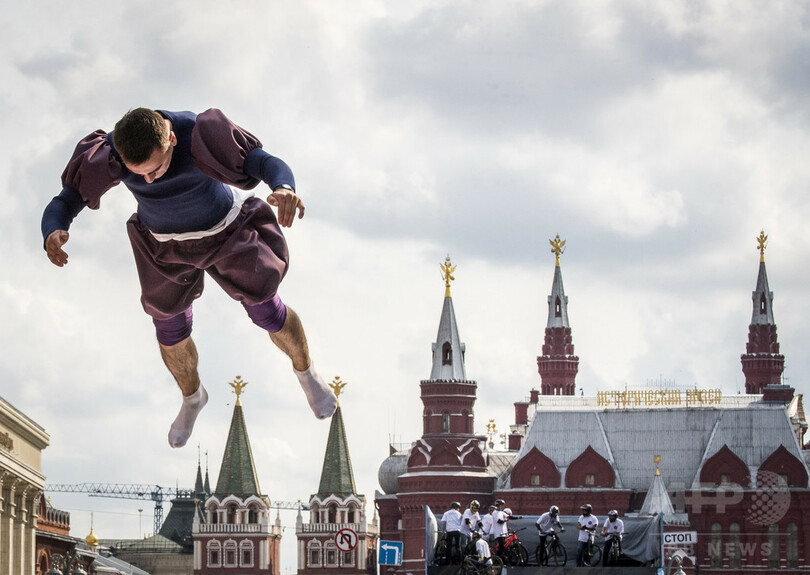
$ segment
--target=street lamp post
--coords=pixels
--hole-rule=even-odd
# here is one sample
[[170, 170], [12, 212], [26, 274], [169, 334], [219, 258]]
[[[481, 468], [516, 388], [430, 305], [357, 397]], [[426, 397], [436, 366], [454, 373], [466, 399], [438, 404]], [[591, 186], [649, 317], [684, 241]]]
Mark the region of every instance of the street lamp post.
[[74, 550], [64, 555], [56, 553], [51, 554], [51, 568], [46, 575], [87, 575], [87, 572], [83, 569], [79, 555]]

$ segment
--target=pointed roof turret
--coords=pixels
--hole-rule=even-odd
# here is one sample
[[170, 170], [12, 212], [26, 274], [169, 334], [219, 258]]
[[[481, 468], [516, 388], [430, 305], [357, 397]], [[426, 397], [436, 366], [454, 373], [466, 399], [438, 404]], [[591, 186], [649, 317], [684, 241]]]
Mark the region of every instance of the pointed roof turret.
[[566, 328], [570, 327], [568, 322], [567, 307], [568, 299], [565, 294], [561, 272], [560, 261], [560, 255], [564, 252], [565, 240], [561, 240], [558, 233], [554, 239], [549, 241], [552, 247], [552, 251], [555, 255], [555, 269], [551, 293], [548, 297], [548, 304], [549, 308], [548, 315], [547, 328]]
[[661, 459], [660, 455], [655, 455], [656, 471], [651, 485], [646, 495], [640, 511], [640, 515], [654, 515], [659, 514], [670, 515], [674, 513], [674, 507], [670, 498], [666, 487], [661, 476], [659, 466]]
[[769, 289], [764, 254], [767, 244], [768, 236], [764, 234], [764, 229], [757, 239], [760, 255], [760, 261], [758, 274], [756, 288], [752, 293], [753, 309], [751, 325], [774, 325], [774, 321], [772, 304], [773, 300], [773, 293]]
[[552, 247], [551, 252], [555, 254], [555, 269], [551, 293], [548, 297], [548, 318], [541, 355], [537, 357], [538, 372], [541, 378], [541, 395], [575, 395], [575, 379], [578, 372], [578, 357], [574, 355], [574, 349], [567, 311], [568, 298], [565, 294], [560, 265], [560, 256], [564, 251], [566, 242], [557, 234], [555, 238], [548, 241]]
[[205, 487], [203, 483], [201, 466], [200, 449], [198, 444], [198, 465], [196, 478], [195, 483], [194, 492], [195, 496], [202, 496], [206, 495]]
[[433, 357], [433, 364], [430, 379], [434, 381], [466, 381], [466, 374], [464, 362], [465, 344], [460, 341], [450, 288], [450, 282], [456, 278], [452, 275], [456, 268], [452, 263], [448, 255], [444, 264], [440, 265], [446, 286], [445, 297], [436, 342], [432, 345]]
[[752, 293], [753, 309], [746, 348], [746, 353], [741, 356], [742, 367], [745, 377], [746, 394], [761, 394], [768, 385], [779, 385], [784, 368], [784, 356], [780, 354], [776, 326], [773, 313], [773, 293], [769, 288], [764, 255], [768, 238], [762, 230], [757, 239], [757, 248], [760, 253], [760, 260], [756, 288]]
[[204, 485], [204, 491], [207, 496], [211, 494], [210, 482], [209, 480], [208, 457], [208, 453], [207, 449], [205, 453], [206, 455], [206, 467]]
[[[339, 399], [337, 408], [332, 417], [318, 492], [318, 497], [325, 498], [333, 494], [343, 498], [352, 495], [356, 495], [356, 490], [346, 434]], [[336, 377], [330, 385], [338, 398], [347, 382], [341, 382], [340, 377]]]
[[226, 444], [215, 492], [219, 496], [234, 494], [242, 496], [254, 494], [259, 495], [260, 491], [251, 449], [243, 413], [240, 396], [247, 383], [237, 376], [234, 382], [230, 383], [237, 396], [228, 437]]

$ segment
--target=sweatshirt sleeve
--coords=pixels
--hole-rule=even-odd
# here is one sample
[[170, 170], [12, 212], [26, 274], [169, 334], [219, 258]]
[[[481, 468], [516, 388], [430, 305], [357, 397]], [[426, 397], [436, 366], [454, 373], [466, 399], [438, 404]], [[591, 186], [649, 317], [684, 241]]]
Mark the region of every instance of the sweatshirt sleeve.
[[254, 135], [233, 123], [219, 109], [210, 109], [198, 115], [192, 134], [192, 155], [198, 168], [208, 176], [241, 189], [252, 189], [262, 180], [272, 188], [287, 184], [294, 188], [294, 180], [291, 169], [281, 160], [263, 151], [261, 142]]
[[76, 147], [73, 155], [62, 175], [62, 182], [63, 188], [72, 188], [79, 192], [85, 204], [92, 209], [98, 209], [100, 205], [100, 198], [108, 190], [120, 182], [123, 167], [115, 156], [107, 137], [107, 133], [101, 130], [97, 130], [79, 142]]

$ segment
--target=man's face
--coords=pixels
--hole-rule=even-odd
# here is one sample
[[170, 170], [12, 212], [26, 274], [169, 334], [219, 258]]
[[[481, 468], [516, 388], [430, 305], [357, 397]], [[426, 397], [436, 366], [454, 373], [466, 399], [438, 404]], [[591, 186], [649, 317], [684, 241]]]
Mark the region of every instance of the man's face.
[[170, 132], [169, 142], [164, 149], [156, 148], [150, 157], [146, 162], [139, 164], [124, 164], [132, 173], [143, 176], [147, 183], [151, 183], [165, 174], [170, 166], [173, 153], [173, 149], [177, 142], [174, 132]]

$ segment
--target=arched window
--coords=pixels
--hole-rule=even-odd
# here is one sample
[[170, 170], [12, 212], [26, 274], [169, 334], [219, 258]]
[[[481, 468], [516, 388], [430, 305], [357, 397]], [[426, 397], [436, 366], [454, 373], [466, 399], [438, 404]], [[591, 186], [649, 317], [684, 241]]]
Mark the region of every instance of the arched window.
[[312, 522], [317, 523], [321, 523], [320, 510], [318, 503], [312, 503], [311, 508], [310, 517]]
[[317, 540], [311, 540], [308, 544], [308, 567], [322, 567], [322, 554], [321, 543]]
[[787, 527], [787, 568], [798, 568], [798, 531], [796, 523], [790, 523]]
[[356, 549], [351, 551], [341, 553], [341, 567], [353, 567], [355, 563], [354, 556]]
[[240, 567], [253, 567], [254, 557], [254, 551], [253, 542], [246, 540], [242, 540], [239, 545]]
[[237, 524], [237, 505], [234, 503], [232, 503], [227, 506], [227, 524]]
[[452, 347], [449, 342], [445, 342], [442, 347], [442, 365], [451, 365], [453, 360], [452, 355]]
[[337, 522], [337, 505], [333, 503], [328, 506], [328, 523], [333, 524]]
[[259, 523], [259, 512], [260, 514], [259, 508], [257, 504], [251, 504], [248, 509], [248, 524], [254, 524]]
[[207, 516], [208, 514], [207, 521], [210, 523], [215, 524], [219, 524], [219, 516], [218, 509], [216, 505], [212, 503], [207, 509]]
[[555, 304], [555, 317], [561, 317], [561, 301], [559, 297], [559, 295], [556, 299]]
[[350, 507], [348, 513], [348, 522], [351, 523], [357, 523], [357, 511], [354, 507]]
[[767, 302], [764, 292], [761, 296], [760, 301], [760, 314], [765, 314], [766, 312], [767, 306]]
[[711, 527], [711, 538], [708, 552], [710, 559], [710, 564], [712, 568], [722, 568], [722, 555], [723, 557], [721, 527], [720, 523], [714, 523]]
[[237, 567], [237, 543], [233, 540], [229, 540], [225, 542], [223, 547], [224, 567]]
[[443, 412], [442, 415], [442, 433], [449, 433], [450, 431], [450, 416], [449, 412]]
[[212, 540], [207, 543], [207, 567], [221, 567], [222, 563], [221, 550], [221, 545], [219, 541], [215, 540]]
[[729, 540], [727, 554], [729, 558], [729, 568], [740, 568], [741, 558], [740, 531], [740, 527], [738, 523], [732, 523], [729, 528]]
[[768, 557], [768, 567], [771, 569], [778, 569], [780, 562], [780, 547], [779, 528], [777, 524], [773, 524], [769, 526], [768, 535], [768, 541], [770, 549]]

